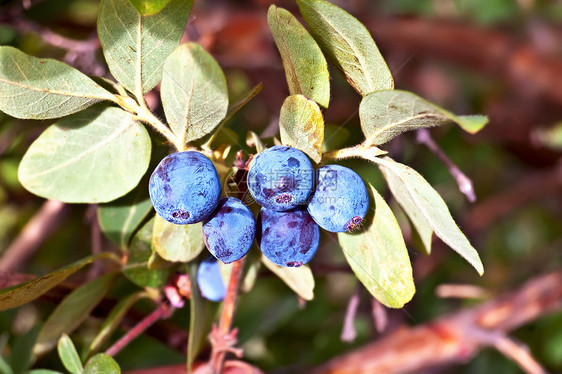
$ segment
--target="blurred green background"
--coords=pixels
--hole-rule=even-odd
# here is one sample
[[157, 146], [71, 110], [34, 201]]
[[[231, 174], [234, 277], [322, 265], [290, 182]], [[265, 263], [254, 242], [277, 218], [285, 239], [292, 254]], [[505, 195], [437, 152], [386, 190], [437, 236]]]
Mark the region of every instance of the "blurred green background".
[[[479, 286], [494, 295], [517, 288], [531, 277], [562, 268], [562, 2], [552, 0], [356, 0], [334, 1], [367, 25], [394, 75], [397, 88], [410, 90], [457, 114], [488, 114], [491, 123], [477, 135], [470, 135], [453, 125], [430, 131], [445, 152], [473, 182], [478, 201], [469, 204], [444, 165], [424, 146], [417, 143], [414, 133], [404, 134], [384, 147], [396, 159], [415, 168], [442, 194], [457, 222], [479, 252], [487, 272], [480, 278], [461, 258], [440, 242], [434, 242], [434, 251], [429, 258], [419, 254], [407, 239], [418, 293], [403, 310], [389, 310], [388, 333], [402, 324], [417, 325], [476, 303], [436, 297], [435, 290], [439, 284], [465, 283]], [[293, 292], [263, 268], [252, 292], [242, 295], [234, 318], [245, 359], [270, 373], [297, 373], [380, 337], [373, 324], [369, 295], [364, 290], [355, 323], [358, 335], [353, 343], [342, 343], [340, 336], [347, 304], [358, 283], [348, 269], [335, 236], [323, 232], [323, 242], [311, 265], [316, 278], [315, 299], [302, 306]], [[244, 143], [247, 131], [254, 131], [267, 139], [277, 135], [277, 120], [282, 101], [288, 94], [281, 62], [267, 27], [266, 13], [271, 1], [196, 0], [184, 39], [197, 41], [213, 54], [226, 72], [233, 101], [260, 81], [264, 82], [263, 92], [234, 117], [227, 126], [233, 131], [227, 141], [247, 154], [254, 151]], [[15, 120], [0, 113], [0, 253], [6, 249], [45, 201], [23, 190], [17, 179], [17, 166], [28, 146], [52, 122]], [[27, 274], [44, 274], [91, 253], [91, 215], [85, 205], [72, 205], [54, 232], [20, 271]], [[0, 44], [15, 46], [32, 55], [61, 59], [89, 74], [108, 75], [100, 49], [84, 55], [47, 44], [42, 33], [27, 29], [16, 19], [10, 18], [8, 10], [20, 5], [21, 1], [1, 1], [0, 6]], [[22, 14], [28, 22], [71, 38], [86, 39], [95, 36], [98, 2], [94, 0], [35, 0]], [[362, 140], [357, 111], [360, 98], [332, 66], [332, 103], [325, 113], [326, 123], [331, 125], [326, 137], [338, 147], [357, 144]], [[562, 372], [562, 312], [557, 312], [520, 328], [513, 335], [528, 345], [536, 358], [550, 372]], [[8, 341], [3, 354], [23, 344], [30, 328], [46, 318], [55, 305], [46, 299], [0, 314], [0, 341]], [[184, 356], [153, 337], [142, 336], [115, 357], [124, 370], [185, 362]], [[494, 350], [487, 349], [462, 366], [436, 369], [432, 372], [483, 373], [520, 373], [520, 368]], [[88, 344], [103, 321], [100, 317], [90, 319], [71, 335], [79, 350]], [[378, 170], [362, 161], [348, 161], [343, 164], [353, 168], [385, 194], [385, 185]], [[178, 310], [169, 322], [187, 330], [189, 310]], [[37, 366], [63, 370], [55, 353], [42, 357]], [[109, 296], [117, 299], [133, 287], [122, 279]], [[298, 14], [296, 4], [290, 1], [274, 2]], [[408, 223], [393, 204], [406, 233], [409, 239]], [[156, 144], [155, 163], [167, 150]], [[158, 102], [157, 91], [148, 104]], [[104, 249], [114, 248], [105, 239]], [[149, 311], [150, 303], [137, 309]], [[73, 277], [78, 282], [84, 274]]]

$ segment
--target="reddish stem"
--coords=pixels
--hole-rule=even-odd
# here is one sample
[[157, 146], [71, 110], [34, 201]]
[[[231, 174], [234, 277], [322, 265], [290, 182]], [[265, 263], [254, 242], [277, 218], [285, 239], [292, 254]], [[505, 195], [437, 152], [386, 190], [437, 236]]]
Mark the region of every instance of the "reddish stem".
[[105, 353], [113, 357], [117, 354], [124, 348], [133, 340], [141, 334], [156, 322], [161, 319], [167, 318], [170, 314], [172, 308], [169, 306], [167, 301], [164, 301], [150, 314], [143, 319], [116, 342], [109, 348], [107, 349]]
[[213, 345], [213, 350], [209, 364], [213, 374], [218, 374], [222, 372], [226, 352], [230, 351], [235, 341], [235, 331], [231, 332], [231, 328], [238, 292], [238, 288], [242, 274], [244, 262], [244, 258], [233, 263], [226, 295], [224, 299], [221, 315], [218, 328], [216, 332], [216, 336], [212, 337]]

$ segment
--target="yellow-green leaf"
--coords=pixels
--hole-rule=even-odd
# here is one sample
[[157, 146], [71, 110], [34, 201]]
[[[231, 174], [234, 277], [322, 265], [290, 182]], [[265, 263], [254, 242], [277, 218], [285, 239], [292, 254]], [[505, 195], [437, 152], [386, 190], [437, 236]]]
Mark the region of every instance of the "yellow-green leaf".
[[0, 311], [14, 308], [32, 301], [62, 282], [69, 276], [95, 260], [102, 258], [110, 258], [114, 260], [118, 260], [113, 253], [103, 252], [102, 253], [84, 258], [47, 275], [36, 278], [25, 283], [1, 290], [0, 291]]
[[317, 163], [321, 161], [324, 136], [324, 120], [320, 109], [316, 103], [302, 95], [292, 95], [285, 100], [281, 109], [279, 121], [281, 140], [283, 144], [300, 149], [304, 152]]
[[379, 145], [389, 141], [403, 132], [416, 129], [443, 125], [454, 122], [458, 124], [464, 129], [470, 129], [475, 130], [484, 126], [487, 121], [486, 116], [457, 116], [429, 102], [410, 92], [397, 90], [382, 90], [370, 94], [364, 97], [360, 104], [359, 113], [363, 132], [366, 138], [365, 144], [372, 145]]
[[151, 142], [150, 137], [144, 126], [135, 121], [130, 114], [117, 107], [96, 106], [62, 119], [48, 128], [32, 144], [24, 156], [18, 170], [19, 180], [26, 189], [39, 196], [69, 203], [98, 203], [111, 201], [126, 194], [136, 186], [148, 168], [151, 151]]
[[164, 111], [171, 128], [180, 140], [180, 144], [185, 144], [209, 134], [221, 121], [225, 117], [228, 107], [228, 95], [226, 79], [222, 70], [218, 64], [209, 53], [205, 51], [201, 45], [194, 43], [180, 45], [166, 60], [161, 88], [161, 94]]
[[62, 117], [82, 110], [102, 100], [114, 100], [114, 96], [81, 72], [61, 62], [51, 59], [43, 59], [30, 56], [13, 47], [5, 46], [0, 46], [0, 110], [14, 117], [25, 119], [45, 119]]
[[463, 257], [482, 275], [484, 271], [483, 266], [478, 253], [458, 227], [451, 215], [447, 206], [441, 197], [425, 179], [413, 169], [395, 161], [388, 157], [380, 157], [373, 160], [380, 168], [393, 194], [402, 205], [409, 207], [410, 213], [415, 211], [417, 219], [424, 219], [439, 238]]
[[413, 280], [412, 268], [401, 230], [392, 211], [374, 187], [369, 185], [370, 195], [372, 199], [370, 211], [363, 225], [358, 232], [338, 234], [338, 239], [348, 263], [358, 278], [372, 295], [383, 304], [392, 308], [400, 308], [410, 301], [415, 292], [415, 286]]
[[202, 223], [182, 225], [178, 225], [168, 222], [157, 215], [155, 217], [152, 240], [152, 248], [164, 259], [173, 262], [188, 262], [195, 258], [204, 249], [204, 242], [202, 232]]
[[301, 13], [307, 24], [311, 33], [327, 56], [335, 66], [343, 72], [348, 82], [363, 96], [377, 90], [394, 88], [393, 78], [388, 67], [366, 27], [354, 17], [342, 9], [324, 0], [297, 0]]
[[153, 15], [157, 13], [163, 9], [171, 0], [129, 0], [137, 10], [141, 14], [146, 16]]
[[193, 2], [193, 0], [171, 0], [159, 13], [152, 15], [141, 15], [129, 0], [101, 0], [97, 26], [100, 41], [106, 61], [113, 76], [127, 89], [140, 99], [144, 93], [148, 92], [158, 84], [162, 78], [162, 71], [165, 59], [178, 45], [182, 37]]
[[319, 46], [297, 19], [287, 10], [271, 5], [268, 12], [268, 21], [271, 32], [281, 56], [289, 88], [291, 95], [301, 94], [317, 103], [324, 108], [328, 108], [330, 97], [330, 89], [329, 74], [326, 60]]
[[275, 264], [262, 255], [261, 261], [266, 267], [276, 275], [289, 287], [298, 295], [305, 300], [312, 300], [314, 296], [313, 290], [314, 292], [315, 281], [312, 273], [308, 265], [303, 265], [299, 267], [292, 267], [294, 268], [280, 266]]

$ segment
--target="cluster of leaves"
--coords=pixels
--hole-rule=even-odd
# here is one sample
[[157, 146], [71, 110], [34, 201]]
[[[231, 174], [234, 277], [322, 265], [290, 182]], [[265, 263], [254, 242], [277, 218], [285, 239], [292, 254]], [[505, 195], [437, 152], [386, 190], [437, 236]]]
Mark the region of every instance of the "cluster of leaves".
[[[98, 33], [107, 65], [116, 81], [97, 77], [91, 78], [59, 61], [32, 57], [12, 47], [0, 46], [0, 110], [16, 118], [29, 119], [60, 119], [46, 129], [29, 148], [19, 167], [19, 178], [24, 187], [36, 195], [69, 203], [97, 203], [100, 226], [107, 237], [120, 246], [127, 259], [124, 265], [110, 253], [97, 254], [24, 284], [0, 291], [0, 310], [10, 309], [32, 301], [89, 263], [100, 258], [114, 259], [121, 267], [119, 272], [110, 272], [79, 287], [65, 298], [41, 327], [33, 352], [40, 354], [52, 349], [61, 335], [73, 331], [89, 314], [111, 287], [113, 279], [121, 274], [140, 287], [162, 288], [172, 271], [187, 263], [182, 269], [193, 276], [198, 257], [204, 248], [200, 224], [175, 226], [154, 215], [143, 178], [149, 168], [152, 152], [151, 137], [144, 124], [160, 133], [177, 150], [196, 149], [211, 157], [223, 179], [234, 170], [225, 161], [232, 147], [219, 141], [231, 116], [260, 92], [260, 85], [230, 106], [224, 73], [212, 56], [196, 43], [179, 44], [192, 6], [192, 0], [147, 1], [102, 0], [98, 20]], [[281, 109], [279, 121], [281, 143], [301, 149], [316, 163], [332, 162], [346, 158], [363, 158], [379, 168], [395, 198], [410, 219], [422, 252], [430, 254], [433, 233], [461, 255], [482, 275], [483, 267], [478, 254], [455, 223], [443, 199], [419, 173], [387, 156], [380, 146], [406, 131], [454, 122], [470, 133], [478, 131], [487, 121], [482, 116], [457, 116], [406, 91], [395, 90], [391, 73], [367, 29], [347, 12], [323, 0], [297, 0], [308, 30], [288, 11], [271, 5], [268, 14], [270, 29], [281, 56], [290, 92]], [[391, 209], [374, 187], [369, 185], [372, 210], [364, 226], [358, 232], [337, 234], [339, 241], [350, 267], [372, 295], [387, 307], [400, 308], [411, 299], [415, 291], [410, 261], [399, 225]], [[323, 111], [330, 103], [330, 81], [327, 58], [362, 97], [359, 114], [365, 141], [355, 147], [325, 151]], [[281, 268], [252, 252], [247, 260], [243, 291], [250, 291], [261, 262], [304, 299], [313, 299], [314, 278], [308, 266], [295, 269]], [[192, 361], [205, 338], [209, 306], [194, 291], [192, 296], [188, 361]], [[129, 308], [137, 301], [148, 296], [143, 290], [128, 296], [117, 305], [89, 349], [87, 357], [101, 349]], [[159, 84], [167, 126], [148, 109], [143, 96]], [[264, 147], [258, 136], [252, 133], [248, 136], [258, 152]], [[69, 346], [65, 339], [59, 346]], [[230, 268], [224, 265], [225, 277]]]

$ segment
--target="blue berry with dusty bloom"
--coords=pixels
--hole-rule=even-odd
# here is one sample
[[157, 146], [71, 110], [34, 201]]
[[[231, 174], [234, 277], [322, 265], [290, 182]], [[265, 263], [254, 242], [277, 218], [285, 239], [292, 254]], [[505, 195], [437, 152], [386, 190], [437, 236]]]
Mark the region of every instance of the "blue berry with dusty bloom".
[[228, 197], [220, 200], [218, 205], [214, 212], [204, 223], [202, 229], [206, 246], [213, 256], [219, 260], [227, 264], [238, 260], [245, 256], [251, 247], [255, 239], [256, 227], [255, 219], [249, 208], [238, 199], [233, 197]]
[[310, 261], [315, 254], [318, 248], [320, 237], [320, 230], [307, 211], [305, 207], [300, 207], [288, 211], [280, 212], [262, 207], [258, 220], [259, 224], [258, 233], [259, 237], [258, 240], [262, 253], [270, 260], [277, 265], [289, 267], [298, 267]]
[[161, 161], [152, 174], [149, 183], [149, 192], [152, 203], [157, 213], [166, 221], [176, 224], [191, 224], [203, 221], [216, 209], [221, 193], [221, 183], [216, 168], [208, 158], [199, 152], [187, 151], [168, 155]]
[[352, 231], [359, 226], [367, 214], [369, 207], [369, 197], [365, 184], [360, 176], [354, 171], [346, 167], [338, 165], [328, 165], [317, 170], [317, 184], [312, 198], [308, 206], [308, 211], [316, 223], [325, 230], [332, 232], [341, 232]]
[[285, 211], [306, 203], [314, 188], [314, 169], [308, 157], [298, 149], [286, 146], [274, 146], [258, 154], [250, 165], [248, 175], [248, 188], [252, 196], [261, 206], [278, 211]]

